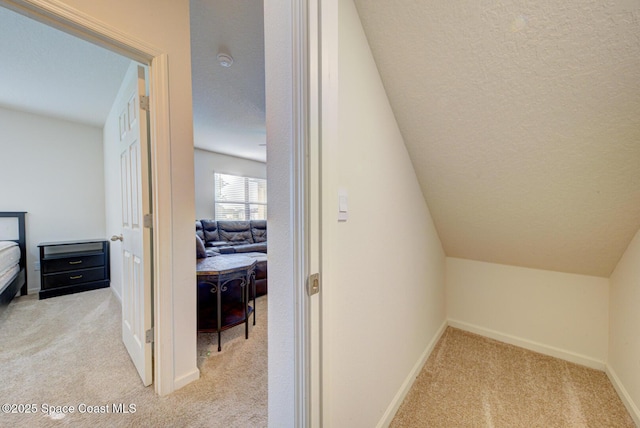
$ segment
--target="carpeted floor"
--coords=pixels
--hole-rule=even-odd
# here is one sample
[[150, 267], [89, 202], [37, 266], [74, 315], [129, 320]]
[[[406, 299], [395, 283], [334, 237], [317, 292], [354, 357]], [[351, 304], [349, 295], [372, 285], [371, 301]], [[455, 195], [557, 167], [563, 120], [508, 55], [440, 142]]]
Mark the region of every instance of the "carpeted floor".
[[[0, 427], [53, 427], [57, 426], [130, 427], [267, 427], [267, 296], [257, 299], [257, 323], [251, 326], [249, 340], [244, 340], [244, 325], [222, 332], [222, 352], [217, 353], [217, 338], [215, 334], [198, 335], [198, 366], [201, 372], [200, 379], [165, 397], [157, 397], [152, 387], [143, 387], [121, 341], [120, 305], [109, 288], [42, 300], [29, 296], [15, 299], [0, 318], [0, 404], [34, 405], [37, 411], [32, 414], [0, 413]], [[80, 413], [80, 405], [97, 406], [95, 410], [109, 409], [109, 413]], [[65, 413], [53, 406], [75, 406], [75, 413]], [[129, 409], [130, 413], [114, 413], [114, 404]]]
[[563, 427], [636, 427], [605, 373], [449, 327], [442, 336], [394, 418], [391, 427]]
[[[198, 363], [202, 378], [166, 397], [157, 397], [152, 388], [143, 388], [120, 339], [120, 304], [109, 289], [104, 289], [42, 300], [30, 296], [16, 299], [0, 317], [0, 404], [35, 405], [37, 412], [32, 414], [0, 414], [0, 427], [55, 427], [59, 426], [124, 427], [267, 427], [267, 296], [257, 299], [257, 326], [251, 326], [249, 340], [244, 340], [244, 325], [223, 332], [223, 352], [217, 353], [216, 334], [199, 334], [198, 339]], [[604, 373], [448, 327], [392, 422], [391, 427], [633, 427], [633, 422]], [[108, 407], [109, 413], [78, 413], [81, 404]], [[75, 413], [64, 413], [52, 406], [75, 406]], [[113, 413], [113, 404], [130, 409], [130, 413]], [[44, 414], [44, 405], [49, 405], [50, 414]]]

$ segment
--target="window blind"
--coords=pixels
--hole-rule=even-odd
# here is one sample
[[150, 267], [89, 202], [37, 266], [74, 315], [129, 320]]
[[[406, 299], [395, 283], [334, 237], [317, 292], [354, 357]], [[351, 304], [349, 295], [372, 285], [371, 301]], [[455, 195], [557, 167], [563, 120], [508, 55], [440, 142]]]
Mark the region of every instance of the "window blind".
[[267, 218], [267, 193], [266, 180], [257, 178], [246, 177], [227, 174], [214, 173], [214, 186], [215, 190], [214, 201], [214, 214], [216, 220], [258, 220]]

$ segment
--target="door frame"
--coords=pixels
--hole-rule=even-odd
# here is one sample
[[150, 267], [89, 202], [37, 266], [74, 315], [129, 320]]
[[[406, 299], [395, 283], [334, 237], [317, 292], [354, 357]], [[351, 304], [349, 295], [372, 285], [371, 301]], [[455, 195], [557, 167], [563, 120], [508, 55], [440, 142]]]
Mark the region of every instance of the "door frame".
[[321, 0], [300, 0], [293, 3], [293, 106], [293, 169], [292, 173], [293, 193], [294, 267], [295, 333], [296, 412], [295, 416], [296, 426], [315, 428], [322, 427], [322, 385], [321, 302], [322, 291], [315, 296], [309, 293], [309, 276], [316, 273], [321, 275], [321, 236], [320, 232], [321, 202], [320, 146], [322, 133], [321, 94], [320, 12]]
[[[151, 166], [150, 175], [153, 219], [152, 240], [154, 315], [154, 390], [160, 395], [165, 395], [176, 389], [174, 381], [174, 359], [173, 354], [174, 340], [172, 304], [172, 231], [172, 215], [170, 195], [171, 183], [169, 174], [159, 174], [158, 171], [170, 171], [170, 128], [168, 55], [150, 44], [124, 33], [97, 20], [63, 3], [53, 0], [0, 0], [0, 5], [28, 17], [146, 65], [149, 69], [150, 113], [150, 148]], [[161, 241], [163, 245], [155, 245]]]
[[278, 219], [273, 224], [274, 233], [270, 232], [270, 256], [269, 277], [273, 275], [274, 287], [269, 290], [269, 335], [269, 426], [309, 426], [315, 412], [321, 409], [318, 395], [310, 392], [320, 386], [311, 375], [311, 352], [309, 334], [314, 325], [310, 315], [311, 299], [306, 290], [306, 283], [311, 269], [310, 254], [317, 254], [310, 250], [318, 244], [310, 238], [308, 230], [311, 211], [315, 207], [308, 198], [310, 187], [310, 162], [308, 156], [313, 156], [310, 137], [319, 131], [312, 129], [318, 120], [310, 117], [318, 112], [309, 108], [317, 99], [310, 99], [311, 76], [318, 72], [317, 63], [310, 60], [312, 55], [318, 60], [318, 52], [310, 49], [310, 30], [319, 38], [319, 29], [310, 25], [310, 0], [291, 0], [287, 1], [264, 1], [265, 33], [265, 55], [267, 146], [267, 175], [269, 182], [269, 201], [276, 204], [268, 213], [276, 213]]

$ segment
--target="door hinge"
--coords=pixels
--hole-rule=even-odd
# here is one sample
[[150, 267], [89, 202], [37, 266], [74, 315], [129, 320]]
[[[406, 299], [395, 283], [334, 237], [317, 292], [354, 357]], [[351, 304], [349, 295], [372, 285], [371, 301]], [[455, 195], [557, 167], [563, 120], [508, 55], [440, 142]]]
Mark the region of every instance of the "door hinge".
[[150, 212], [150, 214], [145, 214], [143, 218], [143, 226], [146, 228], [152, 229], [153, 227], [153, 216]]
[[150, 110], [149, 109], [149, 97], [145, 95], [140, 95], [140, 108], [146, 111]]
[[148, 343], [153, 343], [154, 341], [154, 329], [153, 327], [150, 329], [145, 331], [145, 342]]
[[311, 275], [310, 275], [307, 281], [307, 291], [310, 297], [311, 296], [320, 292], [320, 277], [319, 273], [315, 273]]

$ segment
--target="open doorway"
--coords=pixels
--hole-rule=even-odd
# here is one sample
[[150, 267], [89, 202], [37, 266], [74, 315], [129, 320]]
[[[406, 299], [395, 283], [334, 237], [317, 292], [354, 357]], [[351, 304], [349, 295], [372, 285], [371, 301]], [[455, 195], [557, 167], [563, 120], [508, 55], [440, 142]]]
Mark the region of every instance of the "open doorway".
[[[92, 340], [89, 331], [110, 331], [111, 323], [120, 332], [120, 304], [135, 305], [135, 299], [125, 293], [129, 288], [118, 251], [109, 251], [108, 235], [122, 233], [122, 185], [120, 178], [122, 163], [117, 152], [112, 157], [111, 144], [127, 134], [140, 144], [139, 134], [146, 136], [147, 117], [140, 114], [138, 94], [146, 95], [145, 68], [129, 59], [33, 20], [0, 6], [2, 39], [3, 75], [0, 118], [4, 132], [0, 140], [3, 156], [2, 181], [13, 185], [2, 186], [2, 203], [27, 212], [27, 239], [28, 295], [19, 297], [3, 319], [3, 331], [11, 330], [10, 324], [29, 327], [15, 330], [4, 342], [2, 359], [14, 363], [11, 355], [22, 355], [20, 362], [9, 374], [34, 381], [21, 383], [2, 382], [8, 396], [18, 396], [9, 388], [42, 392], [55, 385], [54, 390], [69, 390], [65, 385], [82, 375], [80, 368], [88, 370], [92, 379], [101, 371], [92, 369], [101, 359], [95, 358], [85, 364], [72, 364], [79, 356], [102, 351], [103, 357], [123, 343], [120, 333], [111, 341]], [[59, 267], [67, 261], [62, 250], [46, 260], [47, 271], [37, 248], [56, 249], [87, 246], [89, 241], [101, 244], [100, 255], [86, 247], [67, 262], [73, 269]], [[148, 188], [139, 177], [149, 171], [143, 168], [139, 147], [135, 159], [127, 159], [129, 189]], [[109, 385], [140, 382], [136, 375], [127, 374], [131, 364], [122, 353], [121, 380], [113, 378]], [[59, 368], [55, 377], [51, 377], [52, 365], [38, 364], [40, 353], [48, 354]], [[135, 97], [122, 92], [131, 69], [134, 73]], [[137, 263], [139, 270], [144, 271], [148, 262]], [[31, 376], [19, 376], [26, 369]], [[94, 291], [107, 285], [111, 289]], [[125, 324], [139, 326], [131, 320]], [[56, 299], [43, 301], [37, 297]], [[144, 210], [140, 209], [140, 222]]]
[[[198, 364], [202, 377], [212, 376], [226, 379], [211, 386], [217, 393], [234, 392], [240, 407], [250, 405], [256, 426], [266, 424], [267, 416], [268, 342], [267, 327], [268, 271], [267, 176], [265, 98], [264, 10], [262, 1], [190, 0], [192, 78], [194, 122], [194, 165], [196, 240], [203, 249], [197, 254], [198, 302]], [[256, 300], [249, 299], [247, 312], [250, 319], [247, 336], [241, 317], [226, 324], [222, 313], [222, 332], [219, 341], [216, 332], [217, 321], [216, 298], [208, 298], [217, 291], [215, 281], [219, 276], [204, 275], [218, 262], [231, 262], [238, 263], [238, 269], [253, 264]], [[232, 281], [220, 296], [223, 303], [233, 298], [233, 287], [250, 287], [250, 280], [242, 284]]]

